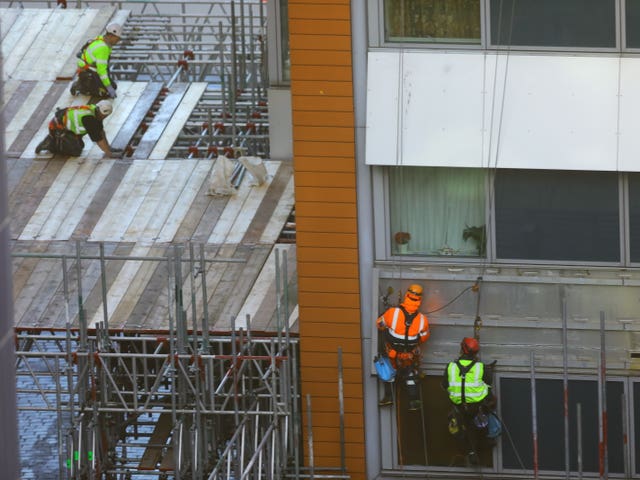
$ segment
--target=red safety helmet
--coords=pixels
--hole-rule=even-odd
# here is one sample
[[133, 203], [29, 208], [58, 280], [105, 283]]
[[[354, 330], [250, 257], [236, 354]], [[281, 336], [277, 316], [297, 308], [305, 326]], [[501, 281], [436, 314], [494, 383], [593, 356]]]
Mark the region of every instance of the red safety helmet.
[[464, 337], [460, 345], [462, 352], [467, 355], [471, 354], [475, 354], [479, 352], [480, 346], [478, 340], [474, 338], [470, 337]]

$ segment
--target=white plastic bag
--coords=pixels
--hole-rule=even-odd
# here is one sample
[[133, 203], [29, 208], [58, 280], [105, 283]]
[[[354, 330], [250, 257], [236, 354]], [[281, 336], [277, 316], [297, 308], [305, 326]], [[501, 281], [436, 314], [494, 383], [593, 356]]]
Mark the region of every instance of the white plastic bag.
[[266, 181], [267, 175], [267, 171], [262, 159], [263, 158], [257, 157], [250, 157], [242, 156], [238, 160], [246, 169], [250, 174], [253, 180], [251, 184], [256, 186], [262, 185]]
[[234, 163], [230, 159], [223, 155], [219, 155], [214, 163], [210, 176], [210, 182], [208, 191], [208, 195], [221, 196], [231, 195], [236, 192], [231, 183], [231, 178], [234, 167]]

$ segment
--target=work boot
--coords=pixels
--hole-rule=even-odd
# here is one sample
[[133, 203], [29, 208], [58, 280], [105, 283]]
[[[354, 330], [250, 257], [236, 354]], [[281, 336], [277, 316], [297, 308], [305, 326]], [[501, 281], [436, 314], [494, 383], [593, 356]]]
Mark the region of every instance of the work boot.
[[393, 404], [393, 401], [391, 397], [385, 395], [379, 402], [379, 406], [388, 406]]
[[477, 453], [474, 451], [470, 451], [467, 455], [467, 459], [469, 464], [473, 466], [478, 465], [479, 461], [479, 459]]
[[80, 90], [78, 83], [80, 82], [76, 81], [74, 82], [73, 82], [70, 88], [70, 91], [71, 95], [76, 96], [81, 93]]
[[408, 410], [411, 411], [418, 411], [421, 409], [422, 405], [421, 401], [419, 400], [412, 400], [409, 402], [409, 406]]
[[38, 154], [45, 150], [50, 151], [51, 145], [51, 137], [48, 135], [43, 141], [38, 144], [35, 150], [35, 153]]

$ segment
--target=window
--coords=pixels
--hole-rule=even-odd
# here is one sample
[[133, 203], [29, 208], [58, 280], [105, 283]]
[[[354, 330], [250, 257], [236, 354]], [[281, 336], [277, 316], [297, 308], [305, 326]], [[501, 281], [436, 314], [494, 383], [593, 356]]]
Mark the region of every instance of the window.
[[635, 173], [633, 174], [629, 174], [629, 216], [630, 256], [631, 262], [640, 262], [640, 173]]
[[640, 48], [640, 0], [626, 0], [625, 6], [626, 12], [625, 11], [626, 21], [626, 47], [631, 48]]
[[[390, 167], [389, 171], [391, 246], [391, 254], [479, 256], [486, 256], [485, 204], [485, 172], [479, 169], [427, 167]], [[405, 242], [396, 242], [404, 237]]]
[[481, 31], [480, 24], [480, 0], [384, 0], [385, 24], [385, 40], [392, 42], [408, 42], [459, 43], [480, 44]]
[[616, 172], [582, 172], [515, 170], [506, 169], [497, 171], [495, 185], [496, 257], [503, 259], [620, 262], [620, 235], [618, 177]]
[[615, 0], [490, 0], [491, 45], [545, 46], [555, 47], [616, 48]]
[[[503, 469], [533, 469], [533, 459], [531, 385], [529, 378], [500, 378], [500, 391], [501, 418], [506, 427], [513, 442], [502, 441]], [[539, 469], [544, 470], [565, 471], [565, 465], [563, 399], [563, 383], [561, 379], [536, 379], [536, 392]], [[599, 442], [598, 421], [599, 414], [598, 399], [598, 382], [594, 380], [569, 380], [568, 388], [569, 406], [569, 457], [570, 471], [578, 471], [577, 452], [577, 404], [581, 405], [582, 470], [586, 472], [599, 472], [598, 449]], [[624, 392], [623, 381], [608, 381], [606, 390], [608, 421], [608, 451], [609, 473], [624, 473], [623, 417], [621, 406], [621, 399]]]

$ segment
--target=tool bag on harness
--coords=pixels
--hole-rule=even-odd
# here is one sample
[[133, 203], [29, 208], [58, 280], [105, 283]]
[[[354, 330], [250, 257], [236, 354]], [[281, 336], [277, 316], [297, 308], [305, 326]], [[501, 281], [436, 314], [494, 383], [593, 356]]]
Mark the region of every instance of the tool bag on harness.
[[390, 383], [394, 381], [396, 374], [396, 370], [394, 369], [388, 356], [383, 354], [377, 355], [374, 359], [374, 364], [378, 377], [381, 381]]

